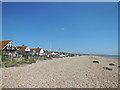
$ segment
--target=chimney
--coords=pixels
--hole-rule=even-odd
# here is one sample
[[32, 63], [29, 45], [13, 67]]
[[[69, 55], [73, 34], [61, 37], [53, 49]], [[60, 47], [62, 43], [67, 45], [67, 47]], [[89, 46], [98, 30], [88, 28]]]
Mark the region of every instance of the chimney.
[[21, 46], [26, 46], [24, 44]]
[[40, 48], [38, 47], [37, 47], [38, 49]]

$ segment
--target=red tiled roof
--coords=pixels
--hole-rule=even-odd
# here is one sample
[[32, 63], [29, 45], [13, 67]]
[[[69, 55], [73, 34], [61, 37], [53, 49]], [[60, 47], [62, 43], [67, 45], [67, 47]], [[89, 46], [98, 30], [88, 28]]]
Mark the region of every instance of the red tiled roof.
[[51, 53], [60, 53], [57, 51], [51, 51]]
[[24, 50], [28, 47], [26, 46], [17, 46], [18, 50], [21, 51], [26, 51]]
[[0, 41], [0, 50], [2, 50], [8, 43], [12, 41], [13, 40], [9, 40], [7, 41]]
[[52, 53], [50, 51], [46, 50], [43, 51], [46, 53]]
[[29, 50], [31, 51], [35, 50], [35, 52], [39, 53], [40, 52], [42, 48], [33, 48]]

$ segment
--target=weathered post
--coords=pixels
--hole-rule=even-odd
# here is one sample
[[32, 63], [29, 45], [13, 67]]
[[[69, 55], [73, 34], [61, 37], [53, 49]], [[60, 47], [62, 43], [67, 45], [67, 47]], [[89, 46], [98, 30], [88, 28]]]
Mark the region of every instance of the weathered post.
[[12, 61], [12, 53], [11, 55], [11, 63]]

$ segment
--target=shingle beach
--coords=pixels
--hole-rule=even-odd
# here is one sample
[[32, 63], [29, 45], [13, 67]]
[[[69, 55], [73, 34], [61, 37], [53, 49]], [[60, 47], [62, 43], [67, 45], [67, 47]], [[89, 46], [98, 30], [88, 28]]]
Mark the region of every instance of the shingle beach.
[[[74, 57], [56, 58], [55, 58], [52, 60], [39, 60], [35, 63], [21, 66], [17, 67], [1, 68], [0, 68], [2, 71], [2, 88], [117, 88], [118, 84], [118, 60], [109, 58], [94, 56], [76, 56]], [[108, 70], [103, 67], [107, 67], [112, 69], [113, 70]], [[93, 61], [97, 61], [100, 63], [93, 63]], [[114, 65], [109, 65], [111, 63], [116, 65], [112, 66]]]

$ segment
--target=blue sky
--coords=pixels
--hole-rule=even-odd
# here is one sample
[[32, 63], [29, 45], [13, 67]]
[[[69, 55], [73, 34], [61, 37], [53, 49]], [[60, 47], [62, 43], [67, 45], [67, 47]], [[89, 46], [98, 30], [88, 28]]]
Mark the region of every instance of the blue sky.
[[57, 3], [53, 2], [41, 2], [37, 3], [31, 2], [8, 3], [3, 2], [3, 8], [2, 6], [3, 11], [2, 16], [3, 14], [3, 40], [13, 40], [13, 41], [16, 45], [20, 45], [24, 44], [29, 46], [32, 48], [38, 47], [38, 46], [48, 50], [59, 50], [57, 49], [61, 48], [60, 52], [61, 51], [78, 53], [105, 54], [117, 54], [118, 46], [118, 9], [117, 2], [104, 2], [100, 3], [94, 2], [77, 2], [73, 3], [65, 2], [61, 2]]

